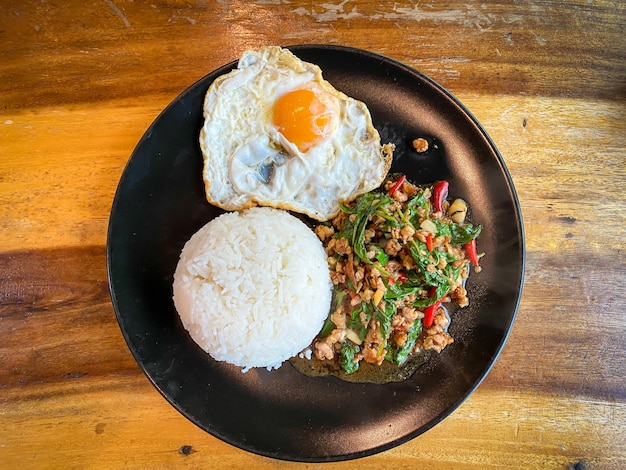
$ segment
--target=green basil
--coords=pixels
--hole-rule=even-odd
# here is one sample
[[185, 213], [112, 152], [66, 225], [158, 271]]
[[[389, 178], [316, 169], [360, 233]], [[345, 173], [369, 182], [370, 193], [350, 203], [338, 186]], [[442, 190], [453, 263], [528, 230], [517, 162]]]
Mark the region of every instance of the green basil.
[[333, 296], [332, 298], [330, 312], [325, 321], [319, 334], [319, 338], [323, 338], [329, 335], [336, 327], [336, 326], [331, 319], [333, 313], [343, 301], [343, 300], [348, 293], [344, 290], [340, 290], [334, 287], [333, 292]]
[[421, 332], [421, 321], [415, 321], [411, 326], [407, 332], [407, 339], [402, 347], [394, 351], [393, 360], [396, 364], [401, 365], [404, 363], [410, 354], [414, 347], [418, 337]]
[[359, 367], [359, 363], [354, 361], [355, 356], [359, 349], [357, 345], [348, 340], [343, 342], [340, 354], [340, 361], [342, 369], [348, 374], [351, 374], [357, 371]]
[[463, 245], [469, 242], [478, 237], [482, 230], [482, 225], [477, 225], [475, 226], [471, 224], [464, 225], [460, 225], [454, 223], [450, 224], [451, 238], [451, 243], [454, 245]]

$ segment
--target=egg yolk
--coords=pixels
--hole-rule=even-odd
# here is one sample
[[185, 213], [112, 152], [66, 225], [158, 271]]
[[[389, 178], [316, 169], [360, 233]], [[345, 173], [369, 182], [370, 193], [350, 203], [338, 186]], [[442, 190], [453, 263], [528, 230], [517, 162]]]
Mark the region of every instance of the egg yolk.
[[330, 134], [332, 110], [318, 97], [314, 91], [307, 89], [297, 89], [281, 96], [275, 103], [273, 109], [273, 123], [286, 139], [298, 147], [301, 152], [305, 152], [316, 145]]

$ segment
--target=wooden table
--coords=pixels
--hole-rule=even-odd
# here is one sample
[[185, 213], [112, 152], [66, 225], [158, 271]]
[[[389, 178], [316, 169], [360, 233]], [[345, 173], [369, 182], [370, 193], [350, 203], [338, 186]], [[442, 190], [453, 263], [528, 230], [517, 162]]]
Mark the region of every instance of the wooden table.
[[60, 2], [6, 0], [0, 7], [0, 468], [318, 468], [322, 465], [291, 464], [249, 454], [206, 434], [174, 410], [151, 385], [132, 358], [116, 322], [108, 291], [105, 252], [108, 217], [117, 182], [137, 141], [159, 112], [186, 87], [216, 68], [237, 58], [245, 49], [267, 44], [325, 43], [352, 46], [381, 53], [421, 70], [452, 92], [475, 114], [499, 147], [519, 193], [526, 229], [527, 271], [520, 309], [512, 333], [496, 365], [475, 393], [447, 419], [423, 435], [395, 449], [354, 462], [324, 465], [330, 468], [482, 468], [626, 469], [626, 315], [625, 270], [626, 170], [626, 7], [620, 0], [375, 2], [227, 1], [210, 2], [101, 0]]

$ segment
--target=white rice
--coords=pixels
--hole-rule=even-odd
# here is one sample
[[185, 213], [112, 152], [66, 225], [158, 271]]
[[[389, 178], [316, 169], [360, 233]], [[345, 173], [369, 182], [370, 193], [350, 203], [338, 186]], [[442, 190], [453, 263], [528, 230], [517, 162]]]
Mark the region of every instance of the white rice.
[[319, 332], [330, 309], [331, 285], [325, 251], [319, 239], [302, 221], [285, 211], [264, 207], [256, 207], [244, 211], [226, 213], [208, 223], [190, 238], [184, 247], [174, 276], [173, 295], [175, 305], [183, 324], [195, 342], [215, 359], [243, 367], [245, 371], [253, 367], [277, 368], [285, 361], [305, 349]]

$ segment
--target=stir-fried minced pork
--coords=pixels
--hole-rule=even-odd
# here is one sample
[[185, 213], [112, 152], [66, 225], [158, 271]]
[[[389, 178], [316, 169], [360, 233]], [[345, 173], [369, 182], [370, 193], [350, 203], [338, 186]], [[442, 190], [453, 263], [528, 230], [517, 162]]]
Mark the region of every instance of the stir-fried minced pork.
[[337, 360], [348, 375], [358, 370], [361, 361], [379, 365], [385, 360], [401, 365], [411, 354], [424, 350], [441, 351], [454, 340], [448, 333], [449, 316], [443, 306], [452, 302], [463, 308], [469, 304], [465, 283], [472, 265], [477, 273], [480, 269], [475, 241], [482, 227], [464, 222], [468, 206], [459, 198], [450, 205], [447, 200], [448, 183], [444, 181], [425, 187], [415, 186], [401, 176], [387, 179], [381, 189], [363, 195], [343, 207], [341, 213], [328, 223], [317, 225], [315, 232], [324, 244], [334, 286], [334, 298], [331, 311], [323, 329], [313, 343], [314, 356], [320, 360]]

